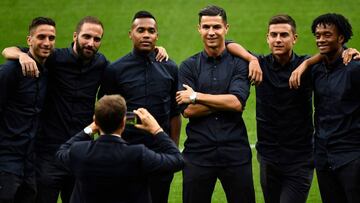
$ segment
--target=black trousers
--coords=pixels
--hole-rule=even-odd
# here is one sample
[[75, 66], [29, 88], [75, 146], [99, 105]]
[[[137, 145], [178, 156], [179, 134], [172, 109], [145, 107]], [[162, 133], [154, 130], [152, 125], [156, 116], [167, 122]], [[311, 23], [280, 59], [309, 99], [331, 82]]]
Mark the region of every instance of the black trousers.
[[173, 173], [168, 173], [170, 174], [162, 174], [150, 177], [149, 179], [149, 183], [151, 194], [152, 203], [168, 203], [168, 199], [170, 187], [173, 177], [174, 176]]
[[313, 160], [304, 161], [292, 164], [279, 164], [264, 160], [258, 153], [258, 160], [260, 164], [260, 181], [264, 197], [265, 203], [304, 203], [306, 202], [313, 178], [314, 168]]
[[187, 162], [183, 171], [183, 203], [210, 203], [212, 195], [217, 179], [219, 179], [225, 192], [228, 203], [255, 203], [255, 196], [253, 184], [252, 173], [252, 167], [251, 163], [246, 164], [238, 166], [220, 167], [206, 167], [194, 165], [188, 162]]
[[360, 203], [360, 158], [359, 158], [335, 170], [329, 168], [325, 170], [316, 170], [317, 174], [319, 187], [321, 196], [323, 203]]
[[69, 171], [62, 166], [56, 159], [54, 155], [37, 155], [35, 165], [36, 170], [36, 174], [37, 188], [38, 192], [36, 200], [37, 203], [57, 203], [57, 198], [58, 200], [59, 192], [63, 203], [69, 203], [70, 199], [73, 189], [75, 180], [73, 176], [71, 176]]
[[14, 174], [4, 172], [0, 172], [0, 203], [33, 203], [35, 202], [36, 190], [35, 177], [20, 177]]

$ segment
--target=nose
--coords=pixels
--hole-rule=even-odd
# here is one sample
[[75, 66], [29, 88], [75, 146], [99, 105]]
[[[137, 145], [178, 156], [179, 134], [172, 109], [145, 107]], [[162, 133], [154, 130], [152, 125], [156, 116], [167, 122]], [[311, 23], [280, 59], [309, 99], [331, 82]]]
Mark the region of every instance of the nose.
[[277, 41], [275, 42], [281, 42], [281, 38], [279, 34], [277, 35], [275, 40]]
[[150, 33], [147, 31], [146, 30], [143, 34], [143, 38], [149, 38], [150, 37]]
[[87, 45], [93, 47], [94, 45], [94, 39], [92, 38], [91, 37], [88, 41]]
[[216, 35], [215, 34], [214, 29], [211, 27], [210, 26], [208, 33], [210, 36]]

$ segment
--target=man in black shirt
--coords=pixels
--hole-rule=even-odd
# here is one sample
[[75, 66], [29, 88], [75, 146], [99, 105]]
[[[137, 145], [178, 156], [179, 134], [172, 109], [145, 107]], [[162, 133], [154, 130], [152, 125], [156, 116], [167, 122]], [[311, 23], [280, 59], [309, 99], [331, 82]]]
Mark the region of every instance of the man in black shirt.
[[210, 202], [213, 190], [217, 179], [222, 183], [228, 202], [255, 202], [255, 199], [252, 176], [251, 151], [248, 140], [246, 128], [242, 116], [242, 112], [249, 94], [249, 84], [247, 63], [241, 59], [229, 54], [225, 47], [225, 37], [228, 27], [225, 10], [216, 6], [209, 6], [199, 11], [199, 24], [198, 29], [204, 44], [204, 50], [186, 60], [181, 64], [179, 72], [179, 83], [182, 90], [177, 92], [176, 101], [183, 106], [183, 115], [190, 119], [186, 129], [187, 137], [183, 153], [186, 163], [183, 173], [183, 202], [189, 203]]
[[360, 61], [351, 61], [345, 68], [341, 59], [341, 55], [344, 45], [352, 36], [352, 29], [350, 24], [344, 16], [337, 14], [325, 14], [316, 18], [312, 24], [312, 31], [316, 39], [316, 43], [320, 53], [324, 56], [322, 62], [313, 67], [312, 72], [314, 90], [315, 120], [315, 164], [321, 196], [323, 202], [332, 203], [344, 202], [345, 203], [356, 203], [360, 202], [360, 93], [359, 89], [360, 85]]
[[[130, 111], [135, 110], [141, 107], [146, 108], [155, 118], [165, 132], [169, 134], [172, 140], [177, 144], [179, 139], [181, 121], [180, 112], [175, 99], [178, 81], [177, 65], [171, 60], [160, 62], [156, 61], [155, 45], [158, 38], [158, 30], [156, 21], [152, 14], [146, 11], [139, 11], [134, 16], [131, 29], [128, 36], [132, 39], [133, 45], [133, 51], [111, 64], [107, 70], [101, 87], [99, 92], [99, 96], [106, 94], [120, 94], [125, 98], [128, 107]], [[151, 177], [149, 181], [151, 190], [152, 202], [157, 203], [166, 203], [168, 200], [168, 195], [173, 174], [172, 173]], [[131, 144], [144, 144], [149, 148], [159, 153], [159, 147], [156, 143], [153, 137], [146, 132], [138, 129], [133, 126], [126, 126], [125, 130], [122, 137]]]
[[55, 43], [55, 23], [52, 19], [42, 17], [34, 18], [29, 27], [29, 34], [27, 41], [29, 48], [28, 56], [35, 60], [41, 73], [41, 78], [24, 77], [22, 74], [20, 64], [18, 60], [12, 60], [0, 66], [0, 85], [2, 89], [0, 96], [0, 202], [4, 203], [31, 202], [35, 200], [36, 191], [35, 180], [35, 173], [33, 155], [33, 145], [38, 128], [40, 111], [42, 110], [46, 91], [47, 75], [44, 65], [46, 60], [53, 50]]

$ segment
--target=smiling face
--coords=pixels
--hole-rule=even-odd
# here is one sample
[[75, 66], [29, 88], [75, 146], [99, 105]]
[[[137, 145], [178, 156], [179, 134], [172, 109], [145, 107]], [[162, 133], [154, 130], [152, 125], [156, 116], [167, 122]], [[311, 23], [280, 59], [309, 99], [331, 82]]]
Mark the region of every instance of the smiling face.
[[36, 27], [32, 30], [31, 30], [30, 34], [27, 38], [27, 42], [29, 46], [30, 52], [35, 59], [40, 63], [43, 63], [46, 59], [52, 52], [54, 48], [55, 44], [55, 38], [56, 34], [55, 27], [51, 25], [44, 24]]
[[100, 47], [103, 33], [103, 29], [100, 24], [90, 23], [84, 23], [81, 28], [79, 32], [75, 32], [73, 37], [74, 43], [74, 49], [75, 53], [79, 55], [79, 57], [84, 58], [82, 59], [88, 60], [94, 57]]
[[267, 42], [271, 51], [274, 56], [291, 56], [292, 50], [297, 38], [297, 34], [294, 33], [290, 24], [282, 23], [280, 24], [273, 24], [269, 25], [269, 27], [267, 37]]
[[150, 52], [155, 49], [156, 43], [158, 39], [158, 34], [157, 25], [155, 20], [151, 18], [136, 18], [133, 22], [131, 30], [129, 32], [129, 38], [132, 40], [134, 49], [140, 52], [144, 52], [146, 53]]
[[321, 54], [329, 55], [333, 55], [334, 53], [338, 52], [339, 49], [342, 49], [342, 45], [344, 41], [344, 37], [341, 35], [339, 35], [338, 31], [335, 25], [331, 24], [318, 24], [316, 27], [315, 32], [316, 44]]
[[221, 52], [225, 47], [225, 37], [227, 33], [229, 25], [224, 22], [221, 16], [217, 15], [219, 16], [202, 16], [198, 28], [198, 30], [200, 34], [204, 44], [205, 48], [205, 50], [210, 49], [216, 49], [220, 48]]

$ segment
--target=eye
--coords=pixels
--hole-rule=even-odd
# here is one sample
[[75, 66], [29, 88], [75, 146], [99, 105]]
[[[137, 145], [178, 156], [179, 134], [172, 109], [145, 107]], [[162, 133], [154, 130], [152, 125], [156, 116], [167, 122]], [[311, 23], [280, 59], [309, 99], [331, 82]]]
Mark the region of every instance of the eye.
[[147, 31], [151, 34], [155, 34], [156, 33], [156, 29], [152, 28], [151, 28]]
[[222, 28], [222, 26], [220, 25], [215, 25], [214, 24], [213, 29], [218, 30]]
[[208, 25], [202, 25], [202, 27], [200, 28], [207, 30], [211, 27]]
[[56, 40], [55, 39], [55, 36], [49, 36], [49, 40], [52, 41]]
[[47, 37], [45, 35], [41, 34], [39, 36], [38, 34], [36, 38], [40, 40], [43, 40]]
[[270, 35], [270, 37], [275, 38], [277, 37], [277, 33], [271, 32]]
[[101, 40], [101, 38], [99, 37], [94, 37], [94, 41], [96, 42], [100, 42]]
[[281, 33], [280, 36], [284, 38], [288, 37], [289, 35], [289, 33], [288, 33], [284, 32], [286, 33]]
[[138, 28], [136, 31], [139, 33], [142, 33], [146, 30], [143, 28]]
[[92, 37], [88, 34], [85, 34], [81, 36], [86, 39], [90, 39]]

